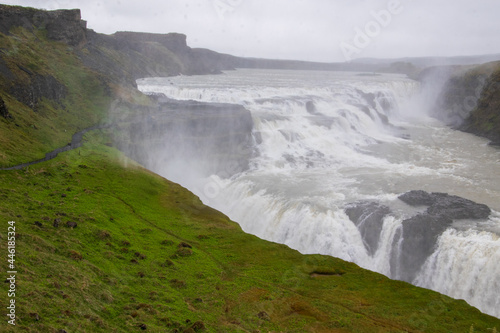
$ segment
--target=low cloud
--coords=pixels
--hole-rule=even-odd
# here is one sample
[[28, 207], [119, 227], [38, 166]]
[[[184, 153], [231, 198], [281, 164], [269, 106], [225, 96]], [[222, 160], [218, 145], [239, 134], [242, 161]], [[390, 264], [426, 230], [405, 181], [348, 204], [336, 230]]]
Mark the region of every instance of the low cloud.
[[493, 0], [472, 1], [390, 0], [363, 1], [299, 0], [173, 0], [165, 1], [141, 0], [116, 0], [112, 1], [96, 0], [79, 1], [73, 0], [16, 0], [1, 3], [50, 9], [67, 8], [81, 8], [83, 19], [88, 20], [88, 26], [98, 32], [107, 33], [124, 30], [162, 33], [178, 32], [187, 34], [189, 46], [210, 48], [217, 51], [241, 56], [307, 60], [328, 62], [345, 61], [346, 57], [341, 47], [342, 43], [352, 42], [358, 28], [361, 32], [374, 18], [373, 14], [387, 9], [391, 4], [398, 3], [402, 10], [364, 47], [352, 57], [384, 57], [389, 58], [409, 56], [443, 56], [500, 53], [500, 46], [497, 42], [500, 25], [497, 15], [500, 10], [500, 2]]

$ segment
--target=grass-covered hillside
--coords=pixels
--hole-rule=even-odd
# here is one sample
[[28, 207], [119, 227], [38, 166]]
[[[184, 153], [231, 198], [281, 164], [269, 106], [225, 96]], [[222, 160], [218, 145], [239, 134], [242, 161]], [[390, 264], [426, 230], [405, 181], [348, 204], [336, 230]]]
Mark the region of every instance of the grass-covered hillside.
[[[81, 20], [79, 10], [44, 11], [23, 7], [0, 5], [0, 168], [44, 157], [46, 152], [70, 143], [72, 133], [98, 123], [111, 122], [108, 111], [111, 105], [128, 103], [134, 105], [150, 105], [151, 101], [135, 89], [135, 79], [146, 76], [163, 76], [183, 74], [200, 74], [218, 72], [219, 66], [210, 61], [198, 62], [200, 56], [186, 45], [186, 36], [179, 34], [164, 34], [119, 33], [112, 35], [103, 35], [85, 28], [85, 21]], [[123, 108], [113, 114], [113, 118], [123, 112]]]
[[[0, 218], [4, 223], [0, 253], [5, 253], [1, 268], [6, 272], [6, 241], [7, 221], [16, 221], [17, 311], [17, 324], [15, 328], [2, 321], [3, 332], [122, 332], [147, 330], [153, 332], [358, 332], [468, 332], [473, 324], [475, 332], [488, 332], [495, 327], [500, 328], [500, 320], [483, 314], [461, 301], [453, 300], [437, 293], [392, 280], [338, 259], [317, 255], [303, 255], [285, 246], [264, 241], [242, 232], [239, 226], [220, 213], [203, 205], [196, 197], [180, 186], [151, 173], [125, 158], [122, 154], [102, 143], [106, 137], [98, 133], [88, 133], [87, 142], [82, 148], [61, 154], [56, 159], [22, 170], [0, 172], [0, 193], [2, 200]], [[5, 310], [7, 299], [5, 291], [0, 304]]]
[[[0, 298], [2, 332], [275, 332], [493, 332], [500, 328], [500, 320], [483, 314], [461, 301], [390, 279], [335, 258], [317, 255], [303, 255], [285, 246], [261, 240], [244, 232], [224, 215], [204, 205], [187, 190], [146, 170], [114, 148], [110, 138], [118, 135], [119, 127], [86, 133], [83, 147], [60, 154], [54, 159], [19, 170], [0, 170], [0, 265], [4, 281]], [[0, 5], [0, 168], [43, 157], [50, 150], [66, 145], [75, 131], [99, 123], [110, 123], [125, 114], [131, 116], [153, 102], [135, 90], [127, 68], [120, 72], [119, 65], [130, 61], [137, 50], [127, 50], [120, 41], [110, 46], [89, 43], [89, 37], [73, 31], [61, 34], [52, 27], [57, 14]], [[15, 299], [15, 326], [8, 323], [7, 307]], [[163, 63], [175, 67], [179, 56], [169, 49], [174, 63]], [[15, 283], [7, 279], [12, 269], [17, 270]], [[8, 226], [15, 227], [15, 236], [8, 235]], [[14, 241], [15, 257], [8, 255]], [[165, 46], [150, 42], [159, 50]], [[109, 66], [98, 66], [109, 61]]]

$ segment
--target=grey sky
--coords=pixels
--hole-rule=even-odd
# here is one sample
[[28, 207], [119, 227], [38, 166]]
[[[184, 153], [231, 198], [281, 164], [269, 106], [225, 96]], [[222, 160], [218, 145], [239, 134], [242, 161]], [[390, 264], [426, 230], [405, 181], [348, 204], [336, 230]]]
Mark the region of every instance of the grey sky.
[[331, 62], [367, 57], [444, 56], [500, 53], [500, 1], [495, 0], [293, 0], [86, 0], [0, 0], [1, 3], [49, 9], [70, 8], [81, 8], [83, 19], [88, 20], [88, 27], [102, 33], [111, 33], [122, 30], [163, 33], [174, 32], [185, 33], [188, 37], [188, 44], [192, 47], [205, 47], [216, 51], [240, 56], [291, 59]]

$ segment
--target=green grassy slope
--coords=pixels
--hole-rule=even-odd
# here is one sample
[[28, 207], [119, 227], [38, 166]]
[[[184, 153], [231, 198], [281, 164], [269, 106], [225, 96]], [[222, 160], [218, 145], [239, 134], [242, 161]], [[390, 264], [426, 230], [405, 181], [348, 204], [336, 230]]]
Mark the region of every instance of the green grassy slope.
[[[2, 61], [12, 77], [0, 75], [0, 95], [13, 119], [5, 119], [0, 116], [0, 167], [12, 165], [44, 157], [45, 153], [69, 143], [74, 132], [92, 125], [104, 119], [111, 97], [99, 75], [85, 68], [66, 44], [51, 42], [44, 38], [43, 31], [32, 33], [21, 28], [13, 29], [11, 37], [0, 34], [0, 50], [2, 50]], [[26, 96], [36, 89], [31, 86], [35, 76], [52, 77], [66, 88], [66, 96], [59, 101], [43, 98], [36, 102], [36, 108], [31, 108], [14, 97], [12, 91], [19, 87], [23, 87], [26, 91]]]
[[[0, 253], [7, 254], [6, 243], [7, 221], [16, 220], [17, 278], [17, 328], [8, 327], [5, 319], [0, 324], [3, 332], [57, 332], [61, 329], [71, 332], [122, 332], [147, 330], [153, 332], [349, 332], [467, 332], [473, 324], [476, 332], [486, 332], [495, 327], [500, 328], [500, 320], [483, 314], [465, 303], [370, 272], [338, 259], [317, 255], [303, 255], [285, 246], [264, 241], [242, 232], [239, 226], [220, 213], [205, 206], [190, 192], [134, 164], [112, 148], [101, 144], [101, 135], [91, 133], [90, 140], [80, 149], [61, 154], [55, 159], [21, 171], [0, 171], [0, 195], [2, 199]], [[7, 300], [4, 295], [0, 300], [1, 307], [5, 309]], [[76, 228], [68, 227], [66, 222], [77, 222]], [[2, 261], [2, 270], [7, 272], [6, 259]]]

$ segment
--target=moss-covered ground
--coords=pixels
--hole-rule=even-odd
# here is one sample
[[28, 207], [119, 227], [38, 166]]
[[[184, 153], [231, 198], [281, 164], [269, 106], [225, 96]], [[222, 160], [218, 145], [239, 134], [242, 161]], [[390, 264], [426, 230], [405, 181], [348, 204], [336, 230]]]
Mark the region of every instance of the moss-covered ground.
[[[105, 144], [105, 136], [99, 133], [89, 133], [85, 145], [80, 149], [60, 154], [56, 159], [22, 170], [0, 172], [0, 222], [2, 272], [7, 272], [7, 221], [16, 221], [16, 328], [9, 325], [6, 316], [0, 324], [2, 332], [58, 332], [62, 329], [68, 332], [129, 332], [146, 330], [152, 332], [403, 332], [469, 332], [473, 324], [474, 332], [489, 332], [494, 328], [500, 328], [500, 320], [483, 314], [461, 301], [390, 279], [335, 258], [317, 255], [303, 255], [285, 246], [261, 240], [245, 233], [224, 215], [204, 205], [191, 192], [142, 168]], [[4, 287], [3, 295], [0, 299], [1, 308], [6, 309], [8, 298]]]

